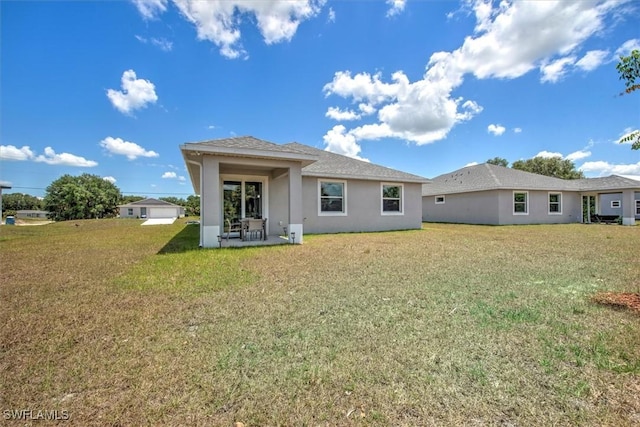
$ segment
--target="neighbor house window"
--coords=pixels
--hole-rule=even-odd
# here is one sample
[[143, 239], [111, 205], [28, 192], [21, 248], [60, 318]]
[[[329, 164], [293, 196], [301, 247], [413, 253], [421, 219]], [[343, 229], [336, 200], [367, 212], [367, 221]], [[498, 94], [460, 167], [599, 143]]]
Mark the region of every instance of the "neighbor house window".
[[640, 215], [640, 200], [636, 200], [635, 203], [636, 211], [636, 215]]
[[133, 216], [133, 208], [128, 208], [128, 216]]
[[517, 215], [528, 215], [528, 192], [517, 192], [513, 192], [514, 207], [513, 213]]
[[549, 193], [548, 198], [549, 196], [549, 211], [548, 209], [549, 214], [562, 214], [562, 194], [560, 193]]
[[620, 208], [621, 206], [621, 201], [619, 200], [612, 200], [611, 203], [611, 208]]
[[318, 180], [319, 196], [319, 215], [346, 215], [346, 194], [347, 186], [345, 181], [340, 181]]
[[382, 183], [382, 214], [403, 214], [403, 185], [399, 184], [386, 184]]
[[444, 195], [440, 195], [435, 197], [435, 204], [444, 204], [445, 202], [445, 197]]

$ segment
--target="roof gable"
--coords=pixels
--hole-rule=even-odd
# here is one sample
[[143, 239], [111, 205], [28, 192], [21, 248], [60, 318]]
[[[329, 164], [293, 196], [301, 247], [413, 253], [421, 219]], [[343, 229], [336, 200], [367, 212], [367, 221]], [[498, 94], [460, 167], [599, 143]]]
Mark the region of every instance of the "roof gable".
[[147, 198], [142, 200], [141, 200], [122, 205], [119, 205], [119, 207], [181, 207], [181, 206], [165, 201], [152, 198]]

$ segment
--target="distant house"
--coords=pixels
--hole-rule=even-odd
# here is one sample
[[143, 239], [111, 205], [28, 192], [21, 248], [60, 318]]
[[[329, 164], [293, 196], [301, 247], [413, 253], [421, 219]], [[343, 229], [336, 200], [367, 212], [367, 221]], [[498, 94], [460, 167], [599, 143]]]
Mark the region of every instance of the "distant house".
[[423, 221], [480, 224], [527, 224], [591, 222], [595, 215], [615, 215], [620, 217], [623, 224], [632, 226], [640, 216], [640, 181], [614, 175], [608, 177], [567, 180], [549, 177], [485, 163], [460, 169], [434, 178], [429, 185], [423, 185]]
[[119, 210], [119, 216], [122, 218], [179, 218], [185, 216], [185, 209], [181, 206], [164, 201], [151, 198], [146, 199], [118, 206]]
[[48, 211], [38, 210], [19, 210], [17, 211], [16, 212], [16, 218], [19, 219], [48, 219], [48, 215], [49, 213]]
[[303, 243], [303, 233], [323, 233], [418, 229], [422, 223], [421, 185], [429, 180], [418, 176], [336, 154], [297, 143], [276, 144], [248, 136], [182, 144], [181, 149], [195, 192], [201, 196], [200, 245], [206, 247], [218, 247], [218, 236], [223, 235], [226, 221], [234, 222], [244, 218], [267, 218], [267, 234], [282, 235], [286, 227], [291, 243]]

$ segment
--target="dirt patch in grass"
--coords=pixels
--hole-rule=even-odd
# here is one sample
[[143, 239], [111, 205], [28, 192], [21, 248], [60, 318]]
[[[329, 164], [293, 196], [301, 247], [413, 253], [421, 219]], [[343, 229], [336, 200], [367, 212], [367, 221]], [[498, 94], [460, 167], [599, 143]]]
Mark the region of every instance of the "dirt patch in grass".
[[622, 308], [626, 308], [640, 314], [640, 293], [618, 292], [601, 292], [594, 295], [591, 299], [596, 303], [611, 306]]

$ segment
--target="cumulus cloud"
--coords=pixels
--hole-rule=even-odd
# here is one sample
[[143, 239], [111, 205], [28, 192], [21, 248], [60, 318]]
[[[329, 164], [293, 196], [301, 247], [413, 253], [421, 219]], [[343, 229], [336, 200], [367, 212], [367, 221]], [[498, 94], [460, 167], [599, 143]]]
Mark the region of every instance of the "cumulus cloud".
[[[606, 18], [619, 10], [620, 2], [597, 0], [591, 2], [539, 1], [520, 2], [504, 1], [497, 3], [478, 1], [468, 3], [474, 12], [476, 23], [473, 35], [467, 36], [460, 47], [450, 52], [436, 52], [431, 55], [422, 78], [411, 83], [402, 70], [393, 73], [389, 82], [383, 81], [382, 75], [363, 72], [353, 74], [348, 70], [335, 72], [333, 80], [322, 88], [326, 96], [338, 96], [352, 103], [365, 103], [378, 109], [377, 122], [342, 131], [340, 135], [347, 137], [348, 145], [354, 151], [360, 140], [395, 137], [422, 144], [444, 139], [455, 125], [471, 119], [482, 111], [482, 107], [473, 100], [452, 97], [452, 91], [463, 84], [465, 75], [470, 74], [479, 79], [497, 78], [514, 79], [538, 68], [543, 82], [556, 82], [576, 67], [585, 70], [594, 66], [600, 58], [601, 53], [587, 53], [578, 61], [580, 46], [604, 28]], [[335, 134], [335, 127], [325, 135], [325, 141], [332, 141]]]
[[198, 39], [210, 41], [220, 48], [220, 53], [227, 58], [247, 57], [247, 53], [242, 46], [240, 27], [244, 21], [255, 22], [266, 44], [272, 44], [291, 40], [302, 22], [319, 14], [326, 0], [302, 0], [298, 1], [280, 0], [245, 1], [239, 0], [209, 1], [187, 0], [173, 0], [182, 15], [196, 27]]
[[183, 176], [179, 176], [176, 172], [170, 171], [166, 172], [165, 171], [161, 177], [161, 178], [166, 179], [176, 179], [181, 182], [184, 182], [186, 178]]
[[336, 17], [335, 12], [332, 7], [329, 7], [327, 17], [327, 21], [331, 23], [335, 22]]
[[557, 157], [562, 158], [563, 156], [562, 154], [557, 152], [542, 151], [537, 154], [533, 157], [552, 158]]
[[97, 161], [88, 160], [83, 157], [78, 156], [68, 153], [63, 153], [57, 154], [52, 147], [46, 147], [43, 154], [35, 157], [33, 161], [42, 162], [51, 165], [60, 165], [78, 167], [94, 167], [98, 165]]
[[613, 174], [618, 175], [640, 175], [640, 162], [633, 164], [612, 164], [605, 161], [596, 161], [592, 162], [586, 162], [581, 166], [578, 169], [586, 173], [591, 173], [596, 174], [599, 176], [605, 176]]
[[463, 166], [466, 167], [474, 166], [478, 165], [478, 162], [472, 162], [468, 163], [465, 165]]
[[118, 180], [112, 176], [106, 176], [102, 178], [104, 179], [103, 180], [107, 181], [113, 184]]
[[636, 38], [634, 39], [630, 39], [625, 42], [616, 50], [614, 60], [618, 60], [620, 56], [627, 56], [633, 50], [640, 50], [640, 39]]
[[110, 154], [122, 155], [126, 156], [129, 160], [133, 160], [139, 157], [158, 157], [159, 155], [157, 152], [145, 149], [138, 144], [109, 136], [104, 139], [100, 142], [100, 146], [107, 150]]
[[155, 89], [155, 85], [148, 80], [138, 79], [134, 70], [128, 70], [123, 73], [121, 80], [122, 91], [111, 89], [107, 89], [107, 96], [116, 109], [125, 114], [129, 114], [135, 110], [144, 108], [151, 103], [155, 103], [158, 99]]
[[[624, 130], [620, 136], [620, 137], [617, 142], [623, 144], [632, 144], [634, 141], [634, 139], [628, 137], [639, 132], [640, 132], [640, 129], [633, 129], [629, 127]], [[628, 140], [624, 141], [622, 140], [626, 138], [628, 138]]]
[[392, 17], [401, 13], [404, 9], [406, 4], [406, 0], [386, 0], [387, 6], [388, 4], [390, 8], [388, 10], [386, 14], [387, 17]]
[[533, 157], [551, 158], [556, 157], [574, 162], [585, 158], [591, 156], [592, 153], [586, 149], [582, 149], [584, 150], [579, 150], [569, 154], [565, 156], [561, 153], [557, 152], [543, 151], [540, 152]]
[[491, 124], [489, 124], [487, 130], [488, 132], [496, 136], [500, 136], [501, 135], [506, 131], [505, 127], [498, 124], [497, 125]]
[[139, 12], [145, 19], [154, 19], [167, 10], [168, 0], [132, 0]]
[[336, 120], [341, 121], [345, 121], [356, 120], [360, 118], [359, 114], [352, 110], [346, 110], [344, 111], [339, 108], [335, 107], [329, 107], [325, 115], [327, 117]]
[[12, 145], [0, 146], [0, 159], [6, 160], [27, 161], [32, 161], [46, 163], [52, 165], [59, 165], [79, 167], [93, 167], [98, 165], [98, 163], [94, 161], [85, 159], [86, 158], [67, 153], [56, 154], [54, 150], [50, 147], [46, 147], [43, 154], [37, 155], [27, 146], [25, 146], [18, 148]]
[[3, 146], [3, 144], [0, 148], [0, 159], [7, 160], [14, 160], [19, 161], [32, 160], [35, 156], [33, 152], [29, 146], [25, 146], [18, 148], [12, 145]]
[[609, 50], [593, 50], [586, 53], [581, 59], [576, 62], [575, 66], [582, 69], [585, 71], [591, 71], [599, 66], [606, 61], [607, 57], [609, 54]]
[[327, 147], [327, 151], [345, 155], [354, 158], [361, 160], [367, 161], [369, 160], [363, 158], [358, 155], [361, 150], [360, 146], [356, 143], [356, 139], [352, 134], [346, 133], [346, 128], [342, 125], [336, 125], [324, 135], [323, 139]]
[[517, 127], [513, 129], [513, 132], [516, 133], [521, 133], [522, 131], [522, 129], [518, 127]]

